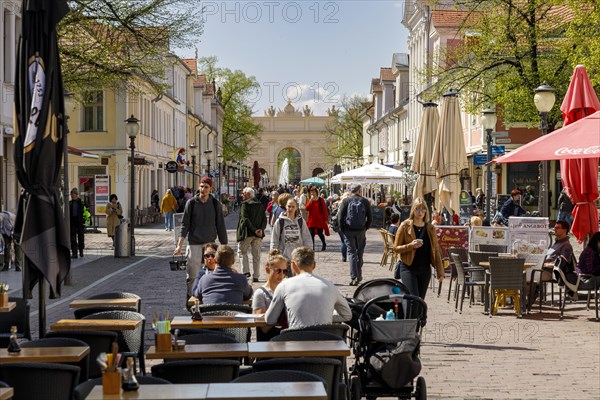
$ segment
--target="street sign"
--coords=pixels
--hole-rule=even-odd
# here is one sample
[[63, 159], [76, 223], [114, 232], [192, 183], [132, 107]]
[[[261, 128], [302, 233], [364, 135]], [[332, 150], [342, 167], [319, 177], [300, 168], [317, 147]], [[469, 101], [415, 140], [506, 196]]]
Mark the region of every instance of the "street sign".
[[509, 144], [511, 143], [511, 139], [509, 138], [496, 138], [495, 141], [496, 144]]
[[491, 151], [492, 155], [504, 155], [505, 153], [505, 146], [491, 146]]
[[178, 170], [178, 163], [175, 161], [168, 161], [165, 166], [165, 170], [170, 173], [176, 173]]
[[476, 165], [485, 165], [487, 161], [487, 154], [474, 154], [473, 157], [473, 164]]
[[499, 138], [507, 138], [508, 136], [508, 132], [492, 132], [492, 137]]

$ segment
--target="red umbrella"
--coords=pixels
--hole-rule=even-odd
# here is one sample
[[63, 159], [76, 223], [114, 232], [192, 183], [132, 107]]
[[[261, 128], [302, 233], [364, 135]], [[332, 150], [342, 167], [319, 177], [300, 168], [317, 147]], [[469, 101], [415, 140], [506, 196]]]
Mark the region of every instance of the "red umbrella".
[[[580, 243], [588, 236], [598, 231], [598, 213], [594, 203], [598, 196], [598, 158], [587, 158], [583, 159], [560, 160], [562, 182], [566, 192], [575, 206], [572, 212], [574, 217], [572, 232]], [[597, 97], [584, 66], [578, 65], [575, 69], [568, 89], [560, 109], [566, 126], [600, 110], [600, 102]], [[600, 130], [590, 131], [590, 136], [595, 137], [596, 141], [600, 143]]]
[[257, 188], [260, 186], [260, 171], [258, 161], [254, 161], [253, 166], [253, 173], [254, 187]]

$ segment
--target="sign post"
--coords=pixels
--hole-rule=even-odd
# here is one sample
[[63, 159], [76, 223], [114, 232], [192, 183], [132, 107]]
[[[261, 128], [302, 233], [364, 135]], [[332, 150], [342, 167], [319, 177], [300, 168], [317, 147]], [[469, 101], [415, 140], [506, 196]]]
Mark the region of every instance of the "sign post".
[[94, 179], [95, 189], [94, 188], [95, 215], [105, 215], [106, 211], [106, 206], [109, 202], [110, 188], [110, 175], [95, 175]]

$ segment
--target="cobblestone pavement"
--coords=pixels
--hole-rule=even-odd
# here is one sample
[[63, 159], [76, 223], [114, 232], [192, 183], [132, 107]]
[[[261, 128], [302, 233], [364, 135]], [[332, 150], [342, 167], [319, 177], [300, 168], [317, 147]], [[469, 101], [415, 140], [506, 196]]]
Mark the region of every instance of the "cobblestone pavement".
[[[561, 322], [558, 307], [545, 306], [541, 314], [537, 311], [518, 320], [510, 309], [501, 309], [498, 316], [490, 317], [482, 313], [483, 307], [477, 304], [469, 307], [467, 298], [462, 315], [454, 311], [454, 305], [446, 303], [447, 282], [439, 299], [431, 289], [426, 298], [429, 308], [428, 322], [423, 334], [421, 352], [423, 368], [421, 374], [426, 380], [430, 399], [600, 399], [600, 323], [594, 321], [594, 311], [586, 310], [585, 303], [567, 304], [566, 317]], [[73, 299], [108, 291], [125, 291], [137, 293], [142, 297], [142, 313], [148, 316], [155, 312], [168, 311], [171, 316], [184, 314], [185, 290], [185, 272], [170, 272], [168, 264], [174, 245], [173, 233], [164, 231], [161, 224], [136, 228], [137, 256], [132, 259], [119, 259], [112, 256], [109, 238], [104, 234], [86, 234], [86, 257], [74, 261], [72, 286], [64, 286], [61, 299], [47, 300], [47, 325], [59, 319], [73, 317], [67, 304]], [[352, 296], [355, 287], [349, 286], [348, 266], [340, 260], [338, 235], [327, 237], [327, 251], [317, 253], [317, 273], [333, 281], [346, 296]], [[389, 269], [378, 266], [383, 250], [378, 231], [371, 230], [368, 235], [363, 276], [367, 279], [393, 276]], [[234, 243], [237, 214], [232, 214], [226, 218], [230, 243]], [[32, 329], [36, 337], [38, 324], [37, 301], [34, 297], [32, 304]], [[18, 280], [18, 273], [12, 271], [1, 275], [0, 280]], [[146, 346], [153, 342], [147, 325]], [[263, 247], [263, 255], [267, 252], [268, 244], [265, 240]]]

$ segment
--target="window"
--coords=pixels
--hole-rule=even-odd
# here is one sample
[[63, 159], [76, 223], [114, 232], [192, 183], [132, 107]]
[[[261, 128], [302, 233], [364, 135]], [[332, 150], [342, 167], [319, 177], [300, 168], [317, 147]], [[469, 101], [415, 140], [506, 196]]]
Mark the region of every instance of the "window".
[[103, 91], [89, 91], [84, 95], [83, 104], [83, 131], [100, 131], [104, 130], [103, 119]]

